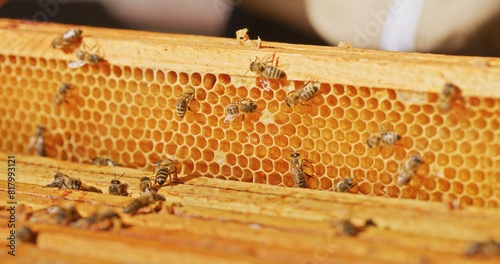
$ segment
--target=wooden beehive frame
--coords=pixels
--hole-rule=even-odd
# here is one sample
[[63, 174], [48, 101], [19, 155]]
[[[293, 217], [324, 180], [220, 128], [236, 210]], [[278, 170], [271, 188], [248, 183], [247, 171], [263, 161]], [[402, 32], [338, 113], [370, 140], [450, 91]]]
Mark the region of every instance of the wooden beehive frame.
[[[154, 263], [170, 257], [175, 262], [202, 262], [208, 260], [231, 263], [260, 261], [297, 263], [331, 261], [350, 262], [365, 261], [374, 257], [370, 252], [379, 252], [374, 260], [382, 262], [440, 262], [451, 259], [456, 262], [472, 261], [463, 254], [471, 242], [500, 238], [497, 227], [498, 211], [473, 208], [450, 210], [461, 207], [454, 203], [431, 203], [294, 189], [201, 178], [186, 172], [181, 178], [186, 184], [163, 188], [159, 191], [168, 197], [167, 204], [180, 201], [185, 207], [174, 207], [172, 215], [164, 209], [157, 214], [123, 218], [132, 228], [116, 234], [93, 232], [87, 235], [77, 230], [44, 225], [30, 224], [40, 235], [37, 246], [25, 245], [19, 253], [24, 260], [32, 260], [32, 254], [38, 254], [37, 260], [60, 258], [66, 260], [84, 257], [101, 261], [132, 262], [150, 261]], [[307, 46], [265, 42], [265, 48], [259, 50], [239, 45], [237, 40], [194, 36], [174, 35], [83, 27], [85, 42], [99, 44], [105, 53], [105, 58], [111, 67], [103, 67], [104, 74], [113, 75], [115, 68], [167, 69], [172, 71], [214, 73], [222, 79], [233, 77], [254, 85], [254, 77], [246, 74], [249, 58], [262, 57], [276, 52], [282, 64], [287, 64], [288, 80], [302, 82], [311, 81], [332, 84], [346, 84], [355, 87], [377, 87], [400, 91], [440, 93], [443, 83], [450, 81], [459, 86], [466, 97], [489, 98], [485, 106], [493, 106], [491, 115], [498, 116], [500, 59], [490, 58], [463, 57]], [[67, 172], [106, 191], [113, 173], [127, 173], [123, 180], [130, 183], [133, 196], [139, 195], [136, 183], [140, 177], [152, 172], [125, 168], [102, 168], [16, 154], [18, 161], [18, 201], [37, 209], [55, 202], [54, 198], [73, 201], [86, 216], [99, 205], [118, 211], [132, 198], [41, 188], [53, 179], [53, 170], [59, 166]], [[11, 20], [0, 20], [0, 35], [4, 40], [0, 45], [2, 63], [7, 65], [17, 58], [23, 58], [26, 65], [32, 60], [67, 72], [66, 63], [74, 59], [74, 54], [66, 54], [49, 46], [53, 38], [71, 27], [66, 25], [40, 24]], [[335, 222], [346, 217], [359, 225], [370, 217], [378, 225], [355, 238], [337, 235]], [[19, 133], [15, 138], [27, 140], [30, 134], [23, 130], [26, 126], [6, 119], [9, 115], [21, 117], [9, 104], [9, 111], [2, 111], [2, 136], [12, 139], [12, 129]], [[499, 207], [498, 171], [494, 172], [486, 180], [489, 203], [479, 206]], [[2, 142], [2, 164], [6, 164], [5, 155], [25, 150], [15, 142]], [[16, 69], [2, 72], [2, 80], [12, 85], [23, 72]], [[9, 96], [18, 95], [19, 89], [14, 92], [3, 90], [0, 96], [7, 106]], [[143, 243], [136, 252], [120, 255], [113, 251], [123, 252], [136, 243]], [[100, 70], [98, 65], [79, 69], [89, 75]], [[3, 200], [7, 200], [7, 183], [2, 179], [0, 187]], [[490, 155], [498, 153], [499, 145], [492, 142]], [[67, 112], [57, 110], [60, 117], [70, 119]], [[496, 168], [500, 161], [493, 156], [489, 159]], [[148, 79], [148, 72], [138, 71], [141, 78]], [[40, 107], [43, 111], [54, 106], [47, 103]], [[320, 251], [326, 249], [331, 250], [324, 259]], [[5, 224], [9, 214], [4, 211], [1, 216]], [[72, 243], [77, 244], [72, 251], [65, 246]], [[136, 72], [131, 70], [129, 78], [134, 79]], [[500, 136], [491, 131], [493, 141]], [[48, 93], [41, 96], [44, 100], [50, 100]], [[236, 138], [237, 126], [231, 128]], [[209, 241], [210, 247], [203, 243], [194, 241]], [[57, 158], [68, 158], [59, 152]], [[196, 243], [195, 249], [189, 247], [189, 243]], [[103, 247], [92, 249], [99, 242]], [[87, 255], [88, 250], [95, 252], [92, 256]], [[14, 109], [25, 107], [22, 103]], [[51, 89], [50, 84], [41, 87]], [[4, 224], [1, 229], [7, 231]]]

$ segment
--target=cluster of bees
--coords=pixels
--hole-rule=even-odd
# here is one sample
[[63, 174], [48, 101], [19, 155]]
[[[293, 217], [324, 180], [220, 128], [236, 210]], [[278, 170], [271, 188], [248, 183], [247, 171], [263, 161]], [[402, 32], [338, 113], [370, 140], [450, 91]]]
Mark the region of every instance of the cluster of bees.
[[[177, 175], [177, 162], [170, 159], [165, 159], [154, 162], [154, 170], [155, 180], [154, 184], [149, 177], [142, 177], [139, 183], [140, 197], [133, 200], [131, 203], [124, 207], [123, 213], [135, 214], [140, 209], [150, 205], [156, 201], [164, 201], [166, 200], [164, 196], [158, 193], [159, 187], [163, 186], [168, 179], [170, 183], [182, 183]], [[44, 187], [53, 187], [61, 189], [66, 189], [79, 190], [98, 193], [103, 193], [102, 190], [90, 185], [85, 184], [80, 180], [63, 173], [58, 170], [54, 176], [54, 180]], [[122, 173], [117, 179], [116, 176], [112, 179], [108, 188], [109, 195], [125, 196], [129, 196], [132, 194], [128, 192], [128, 184], [120, 182], [120, 178], [126, 173]], [[96, 158], [93, 160], [99, 160], [99, 165], [103, 164], [111, 166], [115, 166], [117, 164], [109, 158]]]
[[[270, 81], [280, 81], [286, 79], [286, 72], [278, 66], [278, 59], [274, 53], [261, 59], [257, 57], [250, 63], [248, 71], [255, 73], [257, 78], [265, 91], [271, 91]], [[307, 188], [307, 177], [311, 177], [311, 173], [307, 172], [309, 161], [302, 158], [299, 152], [293, 150], [290, 156], [290, 171], [296, 187]], [[257, 111], [258, 102], [245, 98], [226, 106], [224, 122], [229, 124], [240, 118], [243, 122], [245, 115]], [[288, 93], [285, 100], [287, 106], [293, 107], [299, 104], [304, 104], [319, 94], [319, 87], [308, 82], [303, 87]], [[87, 64], [95, 64], [104, 61], [101, 50], [95, 46], [90, 49], [83, 43], [83, 49], [77, 49], [75, 53], [77, 60], [69, 63], [69, 68], [77, 68]], [[392, 146], [401, 140], [401, 136], [390, 129], [384, 129], [376, 133], [371, 134], [366, 140], [367, 148], [374, 149], [383, 146]], [[420, 155], [416, 154], [411, 156], [405, 160], [398, 174], [396, 183], [400, 186], [408, 184], [424, 161]], [[65, 50], [73, 50], [81, 44], [82, 30], [74, 27], [53, 40], [52, 47]], [[169, 159], [154, 162], [156, 181], [159, 186], [163, 185], [167, 178], [173, 178], [177, 182], [177, 162]], [[448, 111], [452, 106], [463, 99], [459, 88], [451, 83], [446, 83], [440, 95], [439, 106], [443, 111]], [[80, 181], [58, 172], [53, 183], [49, 187], [69, 188], [92, 191], [98, 191], [95, 187], [83, 185]], [[178, 97], [175, 106], [178, 117], [183, 118], [187, 111], [192, 100], [195, 100], [195, 88], [187, 87]], [[44, 137], [45, 127], [39, 125], [29, 143], [28, 150], [35, 149], [38, 154], [42, 156], [46, 155], [44, 147]], [[71, 88], [71, 84], [61, 83], [57, 89], [54, 99], [56, 106], [66, 102]], [[112, 182], [108, 193], [118, 195], [128, 195], [127, 186], [115, 178]], [[341, 179], [335, 186], [335, 191], [342, 192], [347, 192], [356, 185], [353, 178], [347, 177]], [[96, 157], [92, 160], [93, 164], [101, 166], [105, 165], [116, 166], [115, 162], [107, 158]], [[145, 176], [141, 181], [141, 193], [151, 193], [151, 181]], [[240, 44], [250, 41], [245, 29], [237, 32], [237, 38]]]
[[[72, 228], [82, 229], [96, 231], [117, 231], [126, 226], [123, 222], [119, 214], [104, 207], [97, 210], [87, 217], [82, 217], [73, 204], [67, 203], [54, 205], [38, 210], [30, 211], [25, 204], [20, 204], [20, 216], [22, 220], [32, 223], [38, 223], [59, 225], [68, 226]], [[36, 243], [37, 235], [39, 234], [24, 224], [17, 232], [17, 238], [20, 242], [31, 243]]]
[[21, 212], [22, 219], [32, 223], [40, 223], [62, 225], [83, 229], [98, 230], [117, 230], [123, 226], [120, 215], [113, 211], [106, 208], [102, 208], [98, 209], [89, 216], [87, 217], [82, 217], [73, 204], [69, 203], [61, 203], [63, 204], [52, 205], [46, 208], [33, 211], [30, 211], [23, 205]]
[[[250, 62], [249, 71], [254, 72], [265, 91], [270, 91], [270, 80], [280, 80], [286, 78], [286, 72], [277, 66], [277, 59], [275, 53], [260, 59], [257, 56], [255, 60]], [[302, 159], [300, 154], [293, 150], [290, 156], [290, 171], [296, 187], [307, 188], [307, 178], [312, 176], [303, 169], [310, 163], [307, 159]], [[257, 111], [257, 103], [249, 99], [245, 98], [227, 106], [225, 110], [227, 115], [224, 120], [225, 123], [233, 122], [240, 117], [243, 122], [245, 114], [249, 114]], [[290, 107], [307, 102], [318, 95], [319, 86], [311, 85], [308, 82], [301, 88], [288, 93], [285, 99], [286, 105]], [[411, 156], [405, 160], [398, 175], [396, 183], [400, 186], [408, 184], [417, 172], [420, 165], [424, 164], [424, 160], [420, 155], [416, 154]], [[401, 136], [392, 130], [382, 130], [377, 133], [373, 133], [367, 138], [366, 143], [367, 147], [371, 149], [378, 148], [382, 146], [392, 146], [401, 140]], [[457, 86], [450, 83], [446, 83], [440, 95], [439, 104], [440, 109], [445, 112], [449, 111], [451, 107], [459, 102], [463, 102], [461, 91]], [[180, 118], [184, 117], [187, 108], [189, 110], [189, 104], [194, 98], [194, 89], [188, 88], [179, 97], [177, 101], [177, 113]], [[340, 192], [347, 192], [356, 185], [353, 178], [347, 177], [342, 179], [335, 185], [335, 191]], [[237, 31], [237, 38], [240, 42], [249, 41], [248, 35], [246, 35], [247, 29]]]

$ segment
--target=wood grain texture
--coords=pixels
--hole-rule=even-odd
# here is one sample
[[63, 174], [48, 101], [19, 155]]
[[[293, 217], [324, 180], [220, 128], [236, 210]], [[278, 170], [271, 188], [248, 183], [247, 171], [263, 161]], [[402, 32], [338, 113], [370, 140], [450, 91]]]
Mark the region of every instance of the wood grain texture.
[[[162, 187], [159, 192], [168, 198], [158, 213], [141, 213], [134, 216], [122, 214], [123, 206], [138, 196], [138, 185], [140, 177], [149, 175], [153, 172], [117, 167], [100, 167], [83, 164], [76, 164], [44, 158], [16, 154], [16, 198], [19, 204], [26, 204], [29, 210], [42, 209], [62, 201], [74, 203], [83, 217], [87, 217], [98, 208], [104, 207], [119, 213], [127, 226], [116, 232], [91, 231], [42, 223], [23, 222], [22, 213], [18, 212], [18, 225], [26, 224], [39, 234], [36, 244], [21, 244], [18, 248], [18, 260], [43, 263], [58, 259], [60, 263], [94, 261], [106, 263], [162, 263], [166, 259], [175, 263], [358, 263], [369, 261], [379, 263], [441, 263], [446, 260], [455, 263], [494, 263], [499, 259], [483, 257], [466, 257], [464, 253], [471, 242], [492, 239], [500, 240], [499, 211], [468, 207], [458, 210], [450, 210], [447, 204], [374, 197], [254, 184], [205, 178], [180, 178], [186, 183]], [[53, 170], [58, 167], [63, 172], [104, 190], [104, 194], [42, 187], [52, 180]], [[112, 173], [127, 173], [122, 180], [130, 185], [133, 197], [110, 196], [106, 190]], [[368, 219], [372, 219], [378, 226], [369, 228], [355, 237], [345, 237], [338, 232], [338, 222], [342, 219], [349, 219], [358, 226]], [[7, 234], [8, 211], [0, 210], [1, 234]], [[0, 182], [0, 199], [7, 201], [7, 182], [3, 178]], [[0, 167], [7, 167], [6, 154], [0, 153]], [[12, 261], [7, 254], [1, 254], [0, 261]]]
[[[287, 65], [287, 75], [289, 80], [312, 80], [320, 82], [416, 91], [440, 92], [445, 82], [452, 82], [462, 89], [464, 96], [474, 96], [500, 98], [500, 58], [450, 56], [429, 54], [377, 51], [352, 48], [349, 49], [268, 42], [262, 44], [266, 47], [257, 51], [247, 46], [242, 46], [234, 39], [194, 36], [85, 27], [81, 27], [84, 32], [86, 42], [91, 45], [98, 43], [105, 53], [105, 59], [112, 65], [132, 65], [142, 68], [164, 68], [167, 64], [169, 69], [190, 72], [211, 72], [228, 74], [232, 76], [244, 76], [249, 67], [249, 59], [253, 60], [256, 56], [263, 57], [276, 52], [281, 64]], [[58, 25], [49, 23], [37, 24], [26, 21], [2, 19], [0, 23], [0, 35], [4, 40], [0, 45], [0, 50], [9, 50], [10, 55], [33, 57], [37, 58], [49, 56], [55, 59], [74, 61], [74, 55], [61, 53], [50, 46], [51, 41], [59, 34], [70, 28], [68, 25]], [[253, 74], [248, 74], [248, 78], [253, 78]]]

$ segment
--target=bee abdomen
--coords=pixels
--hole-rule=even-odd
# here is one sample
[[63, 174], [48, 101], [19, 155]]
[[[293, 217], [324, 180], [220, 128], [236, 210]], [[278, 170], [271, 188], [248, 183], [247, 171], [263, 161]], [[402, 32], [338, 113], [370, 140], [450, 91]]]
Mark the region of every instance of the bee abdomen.
[[312, 86], [305, 87], [302, 93], [301, 92], [301, 96], [304, 100], [305, 101], [312, 99], [318, 90], [318, 87], [316, 86], [314, 86], [310, 85]]
[[285, 77], [285, 72], [282, 70], [274, 66], [267, 66], [263, 74], [263, 77], [268, 78], [275, 79], [279, 79]]
[[159, 185], [163, 185], [168, 177], [169, 177], [170, 173], [167, 167], [164, 167], [160, 169], [157, 174], [157, 181]]
[[144, 202], [143, 204], [142, 200], [134, 199], [131, 203], [124, 207], [123, 213], [134, 213], [139, 209], [144, 206]]
[[40, 156], [44, 156], [43, 157], [47, 156], [44, 146], [43, 141], [40, 142], [35, 146], [37, 154]]
[[403, 170], [399, 175], [397, 179], [397, 183], [399, 186], [403, 186], [407, 184], [411, 181], [413, 174], [412, 172], [407, 172], [409, 171]]
[[305, 178], [305, 177], [302, 172], [302, 174], [298, 175], [297, 174], [295, 180], [298, 187], [303, 188], [307, 188], [307, 184]]
[[401, 136], [398, 134], [394, 132], [383, 132], [381, 136], [381, 139], [384, 144], [389, 145], [393, 145], [401, 139]]
[[302, 169], [303, 168], [298, 167], [294, 167], [293, 169], [292, 167], [292, 176], [294, 180], [296, 185], [301, 188], [307, 188], [307, 183], [305, 178], [305, 174]]
[[116, 185], [111, 185], [108, 190], [109, 192], [109, 194], [114, 195], [118, 195], [118, 189]]
[[229, 115], [234, 115], [239, 114], [240, 110], [239, 112], [239, 106], [237, 105], [230, 105], [226, 107], [226, 113]]
[[183, 100], [177, 104], [177, 109], [176, 107], [177, 115], [182, 118], [185, 116], [187, 107], [187, 103], [186, 100]]

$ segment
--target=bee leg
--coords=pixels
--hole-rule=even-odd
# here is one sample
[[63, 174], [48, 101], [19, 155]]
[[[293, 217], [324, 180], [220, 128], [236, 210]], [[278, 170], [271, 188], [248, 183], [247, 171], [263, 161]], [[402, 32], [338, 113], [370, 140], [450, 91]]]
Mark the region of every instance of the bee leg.
[[245, 115], [243, 113], [241, 121], [243, 122], [245, 117]]
[[302, 159], [302, 163], [303, 162], [311, 163], [308, 159]]

